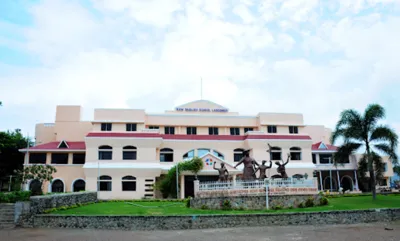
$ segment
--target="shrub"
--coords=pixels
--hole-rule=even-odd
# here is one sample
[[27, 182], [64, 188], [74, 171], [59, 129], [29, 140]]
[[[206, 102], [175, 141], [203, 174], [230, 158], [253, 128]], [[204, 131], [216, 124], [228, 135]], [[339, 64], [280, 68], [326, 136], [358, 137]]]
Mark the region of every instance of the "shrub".
[[208, 206], [203, 204], [201, 207], [202, 210], [207, 210], [208, 208]]
[[319, 201], [320, 206], [323, 206], [328, 205], [329, 202], [327, 198], [326, 197], [322, 197]]
[[15, 192], [4, 193], [0, 193], [0, 203], [14, 203], [20, 201], [29, 201], [30, 195], [31, 197], [31, 192], [29, 191], [13, 191]]
[[307, 199], [305, 203], [305, 207], [313, 207], [314, 205], [314, 199], [310, 197], [310, 198]]
[[302, 202], [298, 204], [298, 208], [304, 208], [305, 207], [303, 202]]
[[280, 210], [284, 208], [280, 205], [276, 205], [271, 208], [274, 210]]
[[288, 209], [293, 209], [293, 206], [289, 206]]
[[232, 206], [230, 201], [228, 200], [224, 200], [222, 204], [222, 210], [232, 210]]
[[190, 208], [190, 202], [191, 198], [189, 197], [186, 199], [185, 199], [184, 203], [185, 201], [185, 206], [188, 208]]

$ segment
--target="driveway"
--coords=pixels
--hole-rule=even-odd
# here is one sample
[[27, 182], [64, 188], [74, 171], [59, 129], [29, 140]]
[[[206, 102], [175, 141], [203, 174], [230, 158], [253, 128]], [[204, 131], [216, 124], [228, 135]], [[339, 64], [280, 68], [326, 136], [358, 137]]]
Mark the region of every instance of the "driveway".
[[[102, 241], [108, 240], [119, 241], [129, 240], [140, 241], [157, 241], [161, 240], [172, 241], [197, 241], [223, 241], [255, 240], [266, 241], [275, 241], [282, 240], [286, 241], [293, 240], [316, 241], [333, 240], [337, 241], [344, 240], [354, 241], [361, 240], [359, 241], [400, 240], [400, 222], [388, 224], [382, 223], [351, 225], [311, 226], [297, 226], [240, 228], [218, 229], [192, 230], [170, 231], [138, 231], [96, 230], [62, 229], [20, 229], [0, 230], [0, 240], [9, 241], [16, 240], [45, 241], [49, 240], [66, 241], [74, 240], [81, 241], [87, 241], [91, 240]], [[386, 228], [393, 230], [384, 230]]]

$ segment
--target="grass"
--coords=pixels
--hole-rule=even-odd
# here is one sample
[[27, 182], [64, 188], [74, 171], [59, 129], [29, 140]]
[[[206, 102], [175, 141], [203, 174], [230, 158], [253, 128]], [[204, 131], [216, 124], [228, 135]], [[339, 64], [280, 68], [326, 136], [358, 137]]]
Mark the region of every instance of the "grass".
[[346, 197], [330, 198], [328, 206], [320, 206], [316, 207], [278, 210], [231, 210], [227, 211], [219, 210], [206, 210], [186, 208], [184, 202], [132, 202], [131, 204], [124, 202], [107, 202], [97, 203], [76, 208], [52, 212], [52, 214], [73, 215], [145, 215], [149, 216], [162, 215], [184, 215], [219, 214], [245, 214], [268, 213], [301, 212], [323, 211], [338, 210], [353, 210], [377, 208], [400, 208], [400, 195], [396, 195], [390, 196], [378, 195], [377, 200], [373, 201], [371, 196]]

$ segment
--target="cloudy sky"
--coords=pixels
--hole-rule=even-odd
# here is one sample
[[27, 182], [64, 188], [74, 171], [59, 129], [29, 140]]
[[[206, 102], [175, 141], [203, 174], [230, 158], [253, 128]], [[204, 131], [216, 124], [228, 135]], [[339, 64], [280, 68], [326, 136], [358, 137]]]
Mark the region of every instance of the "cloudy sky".
[[161, 112], [187, 102], [200, 99], [200, 78], [203, 77], [203, 98], [216, 102], [243, 114], [256, 114], [260, 112], [290, 112], [303, 113], [306, 124], [320, 124], [333, 127], [341, 111], [348, 108], [362, 110], [370, 103], [379, 103], [387, 109], [387, 122], [400, 132], [400, 63], [400, 0], [259, 0], [66, 0], [46, 0], [40, 1], [6, 0], [0, 2], [0, 100], [4, 103], [0, 110], [0, 130], [20, 128], [33, 135], [35, 122], [54, 122], [56, 104], [79, 104], [85, 108], [84, 119], [92, 119], [94, 108], [112, 107], [125, 108], [144, 108], [150, 112]]

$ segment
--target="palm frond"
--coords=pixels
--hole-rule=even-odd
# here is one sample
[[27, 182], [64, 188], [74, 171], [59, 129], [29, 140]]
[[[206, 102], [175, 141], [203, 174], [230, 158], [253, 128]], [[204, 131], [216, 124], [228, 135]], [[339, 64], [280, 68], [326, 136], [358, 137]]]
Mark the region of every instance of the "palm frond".
[[347, 142], [340, 146], [337, 151], [334, 155], [333, 157], [334, 165], [340, 165], [345, 163], [349, 161], [348, 160], [351, 154], [352, 154], [359, 149], [362, 145], [361, 143], [349, 142]]
[[341, 137], [343, 137], [346, 141], [350, 139], [354, 139], [358, 140], [363, 139], [364, 135], [363, 134], [363, 119], [361, 115], [356, 111], [351, 109], [347, 110], [345, 110], [341, 113], [340, 118], [331, 137], [331, 143], [334, 144], [337, 139]]
[[373, 129], [370, 137], [369, 140], [371, 142], [376, 141], [374, 142], [383, 141], [389, 142], [392, 148], [395, 149], [397, 148], [398, 139], [398, 135], [396, 133], [393, 129], [386, 125], [381, 125]]
[[358, 163], [358, 175], [362, 181], [367, 179], [366, 173], [368, 172], [368, 158], [366, 154], [364, 156], [363, 154]]
[[364, 113], [364, 122], [366, 129], [370, 129], [374, 127], [381, 118], [382, 120], [385, 116], [385, 109], [381, 106], [378, 104], [371, 104], [369, 105], [368, 105]]

